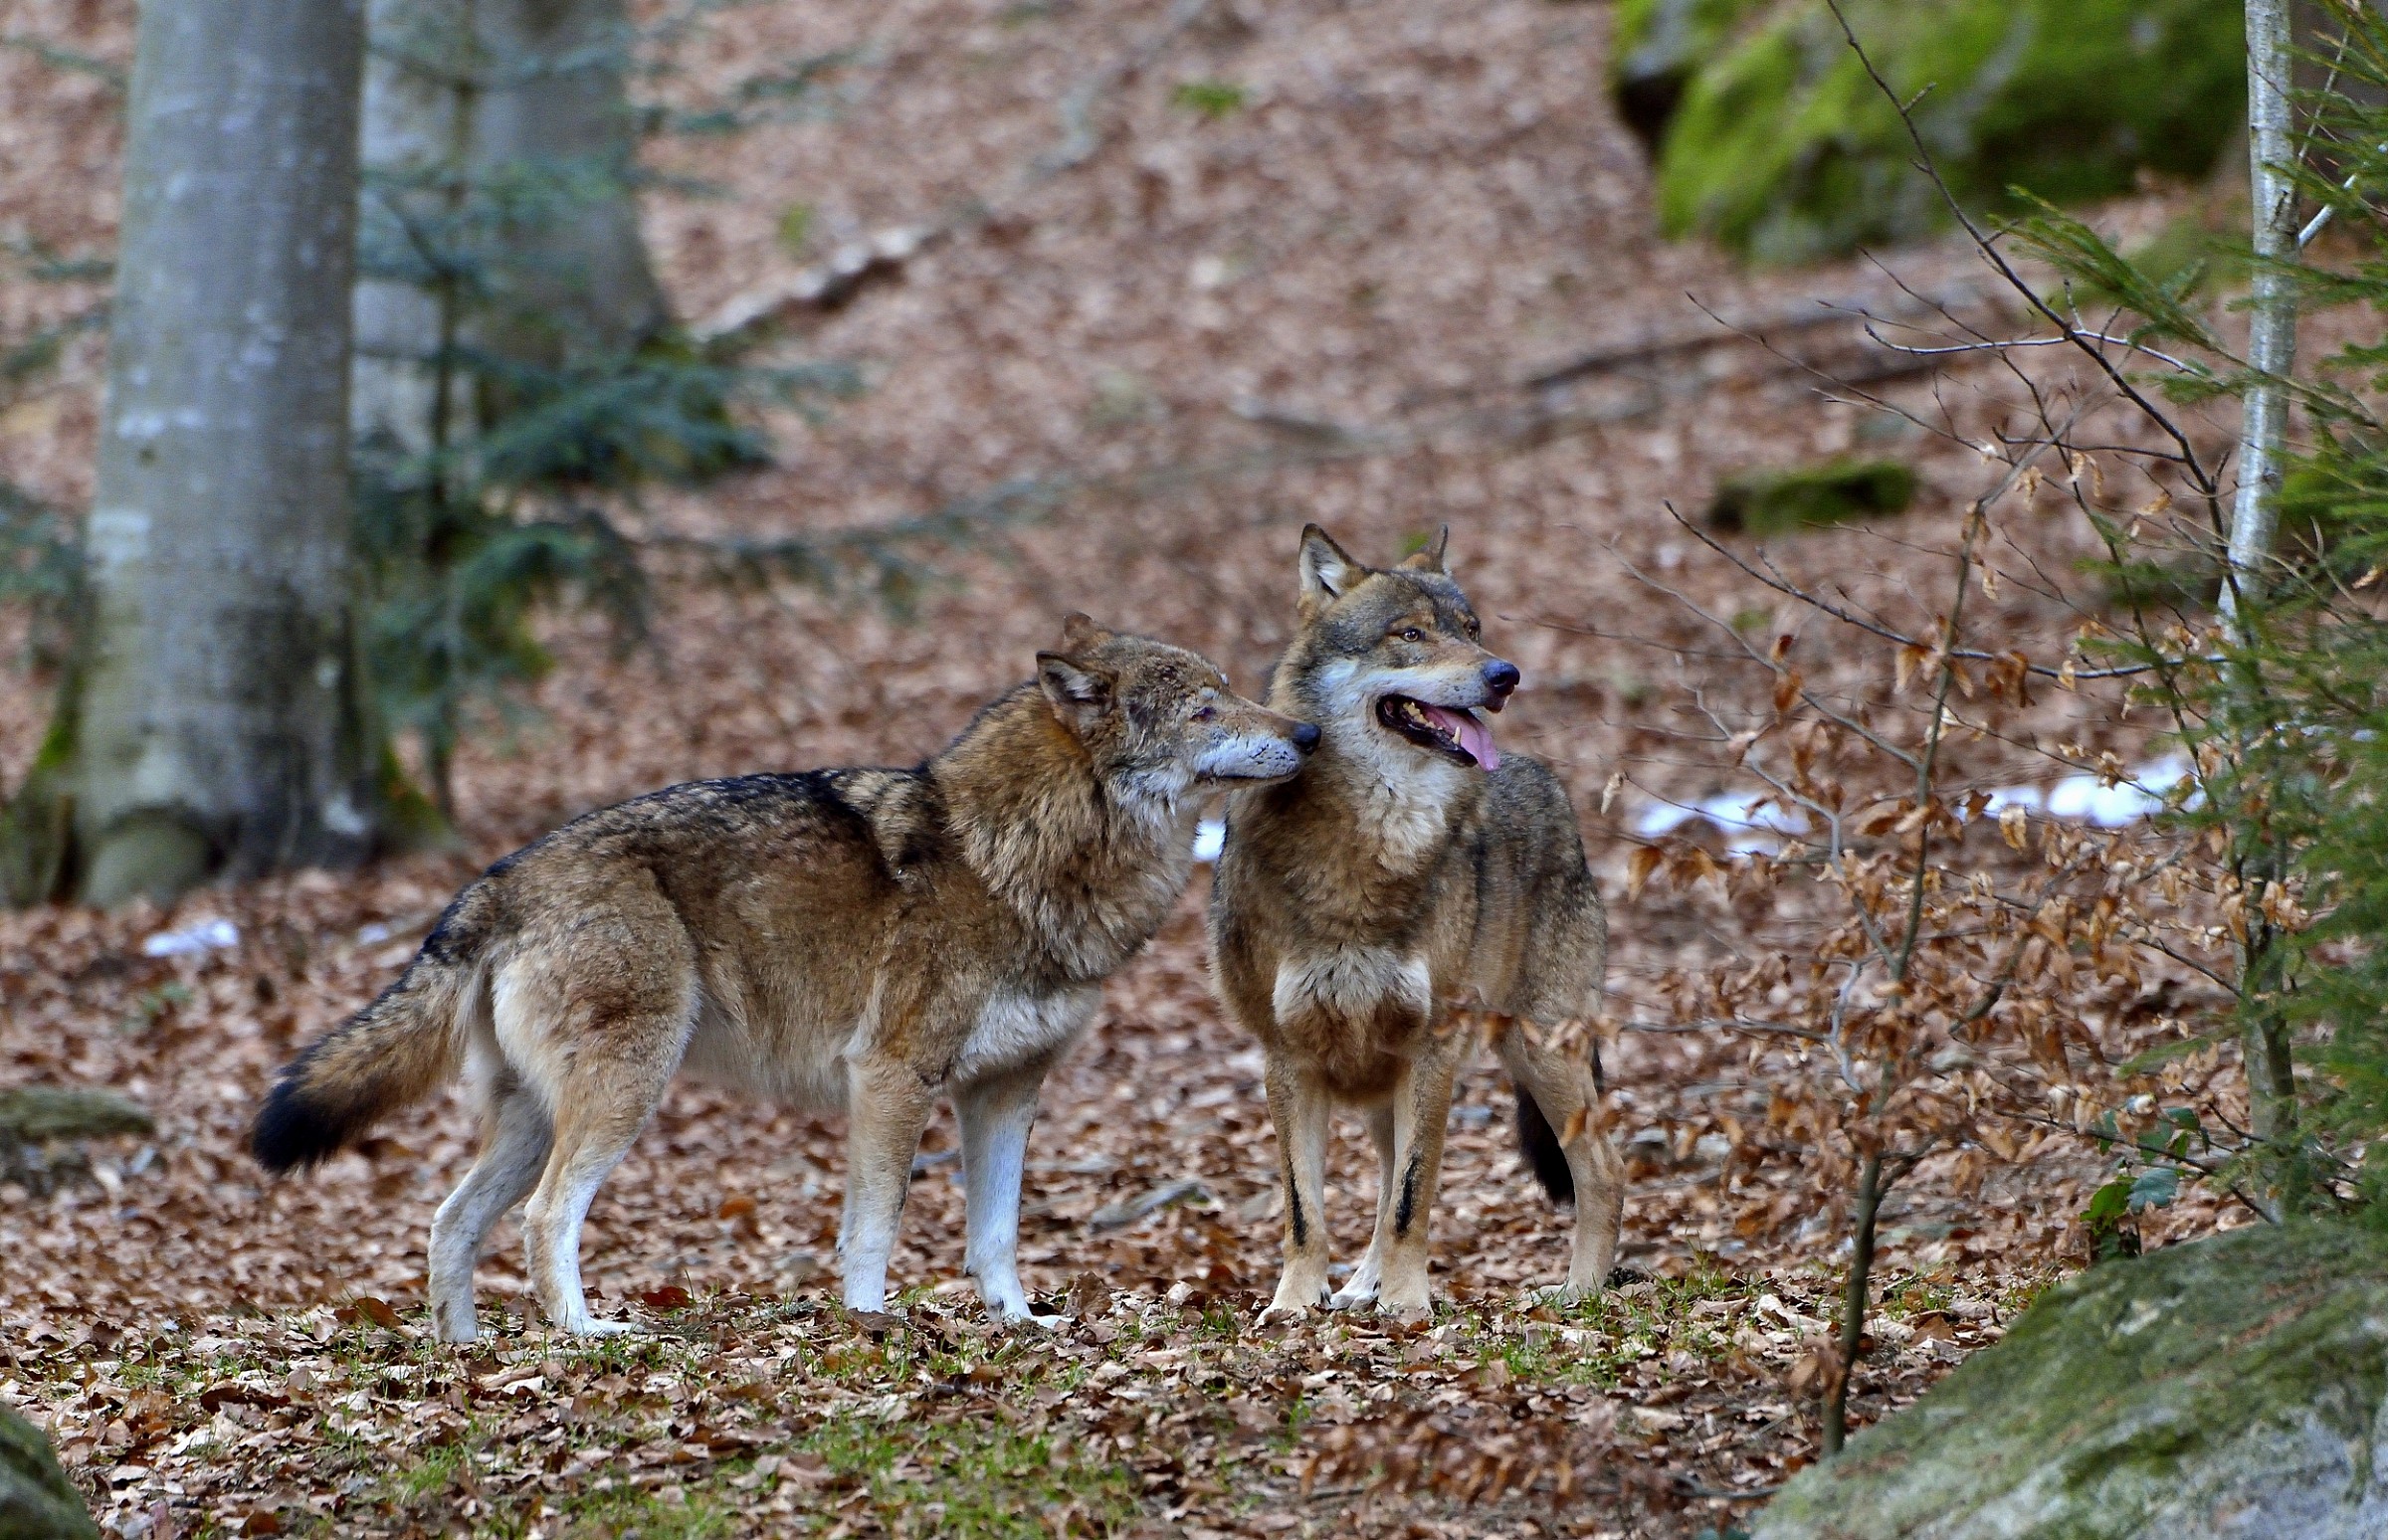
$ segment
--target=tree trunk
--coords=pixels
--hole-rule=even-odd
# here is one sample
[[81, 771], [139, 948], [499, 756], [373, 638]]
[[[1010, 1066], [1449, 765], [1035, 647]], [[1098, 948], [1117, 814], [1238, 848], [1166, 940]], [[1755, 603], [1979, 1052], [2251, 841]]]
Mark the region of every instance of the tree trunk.
[[71, 682], [27, 800], [55, 797], [72, 838], [43, 884], [100, 903], [173, 895], [214, 875], [242, 878], [287, 866], [350, 864], [368, 854], [375, 838], [374, 756], [354, 658], [347, 481], [347, 402], [364, 0], [146, 0], [131, 83], [123, 216], [98, 489], [86, 536], [87, 586]]
[[360, 451], [380, 457], [417, 458], [431, 454], [453, 409], [443, 397], [462, 279], [458, 245], [477, 89], [473, 35], [475, 0], [370, 0], [360, 141], [364, 187], [360, 198], [351, 402], [352, 430]]
[[634, 38], [625, 0], [474, 0], [485, 87], [475, 113], [471, 166], [482, 194], [496, 205], [495, 239], [484, 265], [496, 311], [479, 341], [506, 359], [548, 368], [625, 352], [652, 337], [667, 321], [666, 306], [640, 235], [636, 194], [637, 125], [626, 90]]
[[[2298, 249], [2294, 185], [2286, 171], [2295, 160], [2288, 97], [2294, 65], [2290, 0], [2246, 0], [2254, 272], [2248, 359], [2263, 377], [2247, 392], [2222, 614], [2235, 643], [2244, 648], [2252, 641], [2251, 608], [2261, 596], [2275, 537], [2288, 394], [2277, 381], [2288, 378], [2294, 364], [2297, 319], [2294, 284], [2280, 266], [2294, 261]], [[2255, 1133], [2271, 1145], [2284, 1178], [2281, 1195], [2284, 1207], [2296, 1206], [2292, 1166], [2285, 1148], [2294, 1140], [2297, 1120], [2291, 1049], [2287, 1024], [2275, 1010], [2250, 1011], [2242, 1043]], [[2243, 994], [2253, 987], [2258, 958], [2243, 973]], [[2259, 688], [2251, 662], [2244, 688]]]
[[[2245, 0], [2248, 58], [2253, 250], [2258, 262], [2253, 279], [2249, 363], [2264, 375], [2285, 380], [2293, 368], [2296, 339], [2296, 298], [2292, 282], [2277, 265], [2293, 261], [2297, 251], [2294, 185], [2286, 171], [2295, 160], [2288, 96], [2294, 63], [2288, 0]], [[2262, 380], [2248, 392], [2241, 440], [2239, 474], [2229, 546], [2231, 578], [2222, 595], [2223, 612], [2237, 630], [2245, 604], [2260, 592], [2276, 526], [2287, 394], [2279, 385]]]
[[1829, 1390], [1824, 1407], [1821, 1441], [1824, 1456], [1838, 1455], [1846, 1440], [1848, 1394], [1861, 1353], [1870, 1297], [1870, 1283], [1879, 1211], [1885, 1188], [1881, 1156], [1869, 1153], [1863, 1159], [1853, 1225], [1851, 1268], [1846, 1283], [1840, 1345], [1841, 1371]]

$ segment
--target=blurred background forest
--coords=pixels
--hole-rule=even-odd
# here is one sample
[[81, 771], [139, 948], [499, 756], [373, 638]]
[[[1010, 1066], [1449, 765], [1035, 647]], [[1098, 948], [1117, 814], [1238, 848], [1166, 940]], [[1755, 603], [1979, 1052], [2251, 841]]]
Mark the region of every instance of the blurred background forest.
[[[2251, 198], [2247, 13], [2218, 0], [14, 0], [0, 19], [0, 1240], [7, 1401], [46, 1427], [84, 1500], [118, 1533], [966, 1532], [1724, 1533], [1842, 1437], [1905, 1404], [2085, 1262], [2310, 1211], [2368, 1214], [2383, 1080], [2366, 930], [2384, 844], [2366, 794], [2378, 713], [2375, 185], [2388, 54], [2365, 11], [2299, 8], [2288, 195]], [[1612, 1099], [1633, 1172], [1620, 1291], [1572, 1315], [1515, 1303], [1558, 1265], [1563, 1228], [1520, 1176], [1497, 1072], [1473, 1071], [1456, 1116], [1435, 1281], [1454, 1306], [1423, 1340], [1346, 1322], [1253, 1334], [1278, 1231], [1258, 1059], [1209, 998], [1195, 888], [1052, 1086], [1032, 1151], [1025, 1275], [1077, 1318], [1050, 1342], [991, 1338], [960, 1291], [959, 1193], [934, 1126], [896, 1258], [908, 1323], [858, 1330], [824, 1305], [841, 1163], [837, 1122], [679, 1088], [592, 1213], [587, 1275], [655, 1328], [642, 1345], [571, 1354], [544, 1341], [507, 1243], [483, 1281], [517, 1298], [494, 1346], [441, 1356], [420, 1333], [423, 1234], [471, 1143], [462, 1107], [435, 1103], [304, 1184], [266, 1185], [239, 1140], [271, 1067], [376, 991], [480, 866], [588, 808], [702, 775], [920, 759], [1017, 678], [1071, 609], [1206, 651], [1256, 694], [1292, 627], [1295, 538], [1305, 520], [1387, 562], [1449, 523], [1453, 567], [1526, 684], [1501, 733], [1568, 783], [1612, 910]], [[2252, 482], [2281, 532], [2238, 551], [2246, 399], [2290, 425]], [[118, 1092], [86, 1137], [8, 1095], [70, 1085]], [[1356, 1254], [1371, 1177], [1353, 1140], [1337, 1146], [1338, 1254]], [[2297, 365], [2256, 329], [2302, 302]]]

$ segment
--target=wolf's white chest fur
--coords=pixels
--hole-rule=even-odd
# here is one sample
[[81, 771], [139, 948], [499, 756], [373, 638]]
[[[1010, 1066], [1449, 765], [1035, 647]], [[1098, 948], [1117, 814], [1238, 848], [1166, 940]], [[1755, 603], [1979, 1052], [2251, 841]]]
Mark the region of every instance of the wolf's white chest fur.
[[1391, 1003], [1412, 1010], [1422, 1022], [1430, 1016], [1433, 997], [1431, 972], [1426, 958], [1380, 947], [1348, 946], [1282, 960], [1273, 989], [1273, 1007], [1278, 1020], [1284, 1024], [1318, 1015], [1341, 1021], [1365, 1021], [1375, 1018], [1384, 1004]]
[[951, 1077], [961, 1084], [1007, 1070], [1060, 1052], [1086, 1030], [1101, 1000], [1099, 985], [1089, 985], [1040, 996], [1002, 990], [989, 997], [955, 1063]]

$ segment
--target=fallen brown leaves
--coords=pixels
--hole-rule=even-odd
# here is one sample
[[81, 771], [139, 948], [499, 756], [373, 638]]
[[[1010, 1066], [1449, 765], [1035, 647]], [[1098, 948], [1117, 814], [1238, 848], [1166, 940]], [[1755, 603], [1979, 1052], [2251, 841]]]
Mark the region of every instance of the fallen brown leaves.
[[[166, 962], [129, 960], [155, 916], [21, 915], [5, 966], [10, 1062], [128, 1087], [158, 1110], [164, 1134], [145, 1146], [93, 1146], [117, 1181], [0, 1196], [0, 1245], [11, 1258], [3, 1395], [48, 1425], [102, 1513], [129, 1530], [405, 1534], [429, 1529], [808, 1528], [855, 1533], [1128, 1531], [1470, 1533], [1528, 1523], [1562, 1532], [1686, 1532], [1714, 1525], [1814, 1455], [1813, 1350], [1835, 1305], [1829, 1223], [1793, 1149], [1753, 1159], [1723, 1130], [1761, 1127], [1765, 1094], [1718, 1045], [1628, 1038], [1615, 1068], [1634, 1181], [1626, 1261], [1650, 1275], [1580, 1308], [1522, 1305], [1523, 1288], [1563, 1269], [1563, 1216], [1544, 1208], [1510, 1152], [1504, 1084], [1485, 1065], [1465, 1082], [1437, 1224], [1437, 1287], [1454, 1303], [1423, 1333], [1337, 1315], [1266, 1334], [1250, 1325], [1276, 1264], [1272, 1157], [1253, 1057], [1207, 1002], [1192, 904], [1113, 993], [1109, 1019], [1055, 1084], [1033, 1148], [1023, 1250], [1032, 1290], [1072, 1316], [1056, 1333], [992, 1331], [959, 1274], [960, 1197], [938, 1128], [908, 1208], [896, 1267], [902, 1314], [852, 1318], [826, 1303], [840, 1165], [835, 1124], [680, 1088], [597, 1205], [587, 1254], [599, 1311], [637, 1320], [639, 1336], [596, 1344], [550, 1337], [534, 1318], [510, 1236], [482, 1269], [493, 1340], [459, 1352], [427, 1341], [421, 1311], [428, 1212], [468, 1158], [462, 1108], [426, 1107], [307, 1181], [266, 1185], [238, 1154], [242, 1123], [273, 1062], [348, 997], [361, 999], [392, 942], [355, 943], [371, 912], [415, 913], [432, 866], [349, 881], [307, 876], [193, 901], [242, 925], [239, 948]], [[1892, 1218], [1890, 1288], [1856, 1400], [1866, 1419], [1917, 1393], [2051, 1275], [2071, 1193], [2047, 1166], [1999, 1203], [1917, 1204]], [[1333, 1165], [1337, 1253], [1356, 1256], [1372, 1191], [1360, 1140], [1345, 1140]], [[188, 999], [146, 1021], [135, 1007], [172, 981]]]

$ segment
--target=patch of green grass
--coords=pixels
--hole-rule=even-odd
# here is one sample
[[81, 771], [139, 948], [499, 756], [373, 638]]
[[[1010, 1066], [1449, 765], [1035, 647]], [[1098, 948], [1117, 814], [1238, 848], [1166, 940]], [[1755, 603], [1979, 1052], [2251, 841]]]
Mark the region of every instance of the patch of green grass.
[[1711, 1361], [1731, 1354], [1734, 1312], [1700, 1313], [1698, 1307], [1710, 1301], [1742, 1302], [1754, 1298], [1762, 1286], [1705, 1264], [1685, 1277], [1652, 1279], [1627, 1291], [1612, 1290], [1537, 1318], [1521, 1319], [1497, 1307], [1458, 1306], [1451, 1318], [1460, 1329], [1451, 1348], [1457, 1354], [1503, 1363], [1514, 1382], [1543, 1385], [1588, 1385], [1605, 1390], [1615, 1388], [1644, 1360], [1680, 1350]]
[[[847, 1419], [821, 1429], [794, 1447], [827, 1463], [833, 1490], [865, 1489], [873, 1509], [903, 1522], [903, 1531], [1004, 1540], [1063, 1532], [1070, 1525], [1101, 1534], [1124, 1526], [1136, 1510], [1136, 1487], [1130, 1472], [1115, 1464], [1091, 1462], [1005, 1421], [922, 1425]], [[714, 1526], [724, 1505], [709, 1488], [738, 1474], [726, 1465], [684, 1489], [681, 1502], [647, 1493], [618, 1494], [610, 1504], [590, 1504], [589, 1514], [605, 1521], [607, 1533], [628, 1533], [634, 1520], [639, 1533], [691, 1537], [722, 1532]], [[651, 1514], [666, 1520], [649, 1528]], [[828, 1506], [810, 1498], [806, 1506]]]
[[1172, 93], [1171, 99], [1175, 105], [1192, 110], [1213, 121], [1226, 118], [1242, 108], [1247, 103], [1249, 93], [1245, 87], [1231, 82], [1208, 80], [1180, 84]]
[[461, 1441], [432, 1446], [410, 1463], [400, 1466], [387, 1479], [391, 1491], [403, 1504], [418, 1501], [451, 1485], [468, 1454], [468, 1443]]
[[1954, 1300], [1955, 1294], [1952, 1288], [1920, 1276], [1912, 1276], [1890, 1284], [1883, 1293], [1879, 1308], [1885, 1313], [1896, 1317], [1946, 1309]]
[[606, 1491], [585, 1490], [568, 1499], [563, 1508], [567, 1521], [566, 1534], [594, 1536], [638, 1536], [642, 1540], [697, 1540], [740, 1532], [741, 1520], [735, 1509], [701, 1485], [692, 1488], [676, 1484], [667, 1489], [618, 1485]]

